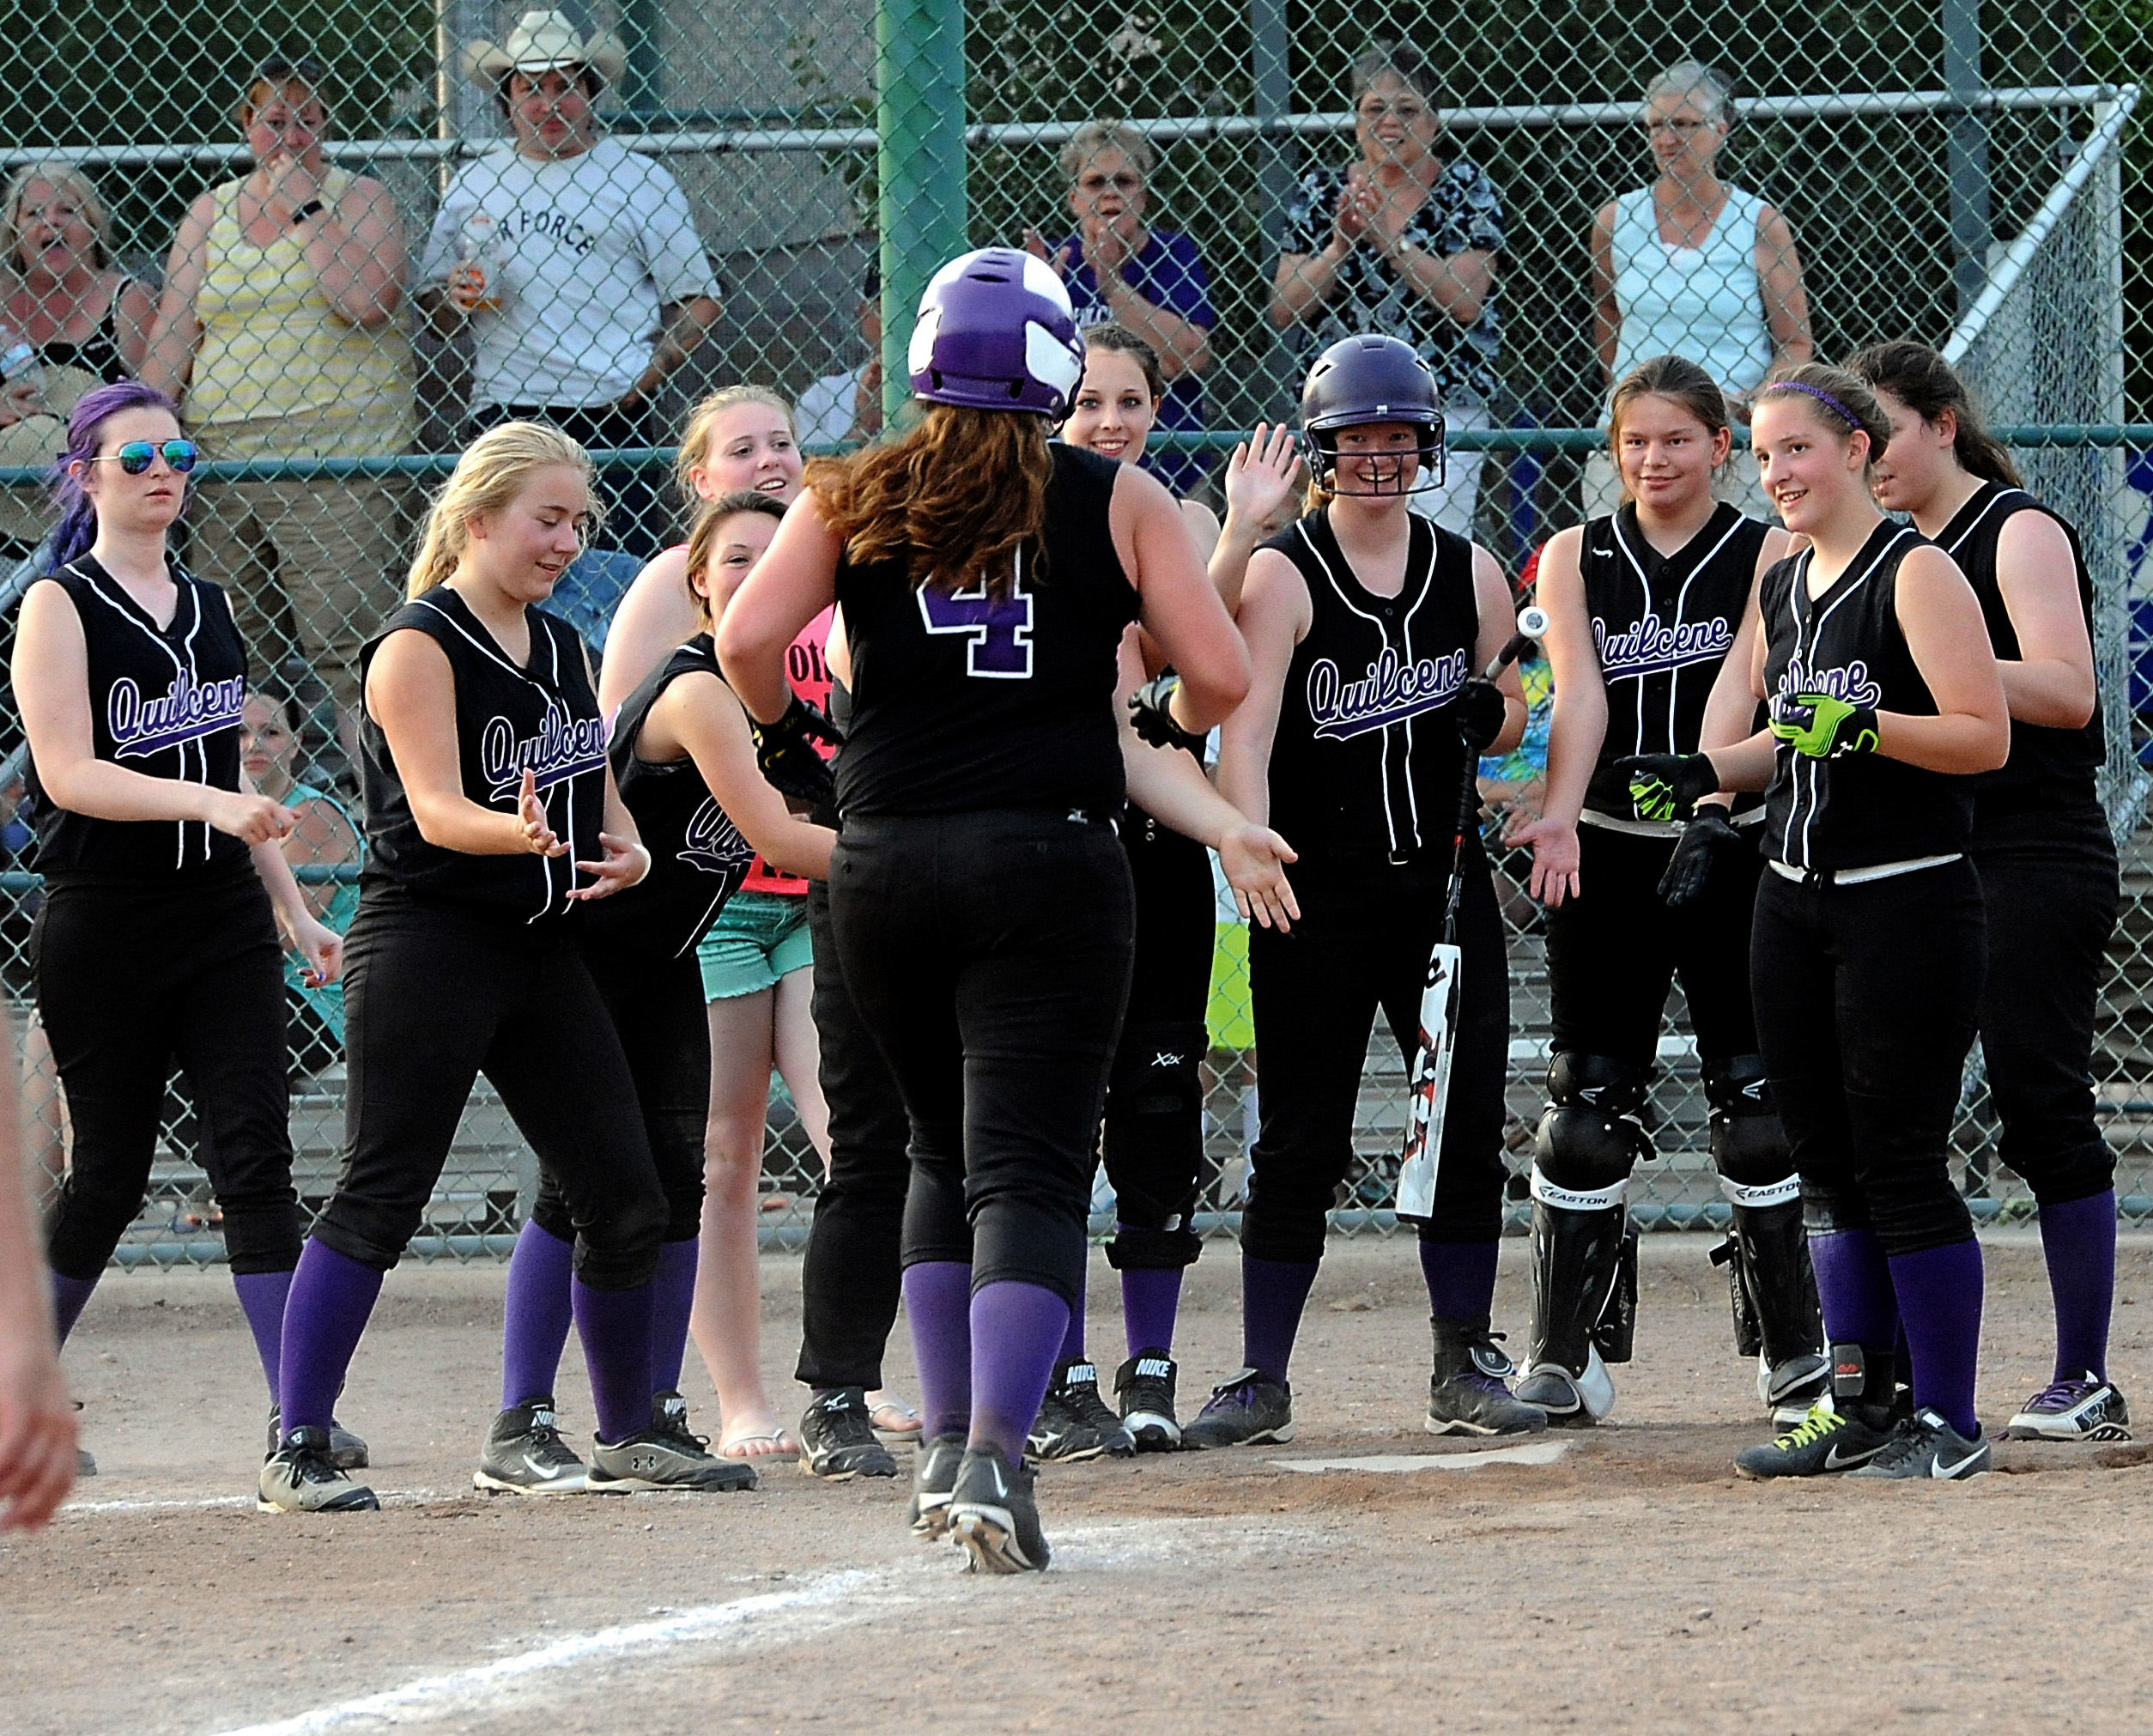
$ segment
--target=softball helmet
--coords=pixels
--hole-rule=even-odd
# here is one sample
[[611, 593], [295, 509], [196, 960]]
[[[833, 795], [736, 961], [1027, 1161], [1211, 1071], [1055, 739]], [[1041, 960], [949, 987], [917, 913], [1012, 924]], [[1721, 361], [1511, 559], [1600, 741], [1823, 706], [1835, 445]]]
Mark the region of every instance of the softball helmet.
[[1046, 264], [1018, 249], [986, 248], [964, 254], [941, 267], [921, 296], [907, 353], [913, 395], [927, 401], [978, 409], [1032, 411], [1059, 418], [1082, 375], [1083, 352], [1069, 296], [1060, 279]]

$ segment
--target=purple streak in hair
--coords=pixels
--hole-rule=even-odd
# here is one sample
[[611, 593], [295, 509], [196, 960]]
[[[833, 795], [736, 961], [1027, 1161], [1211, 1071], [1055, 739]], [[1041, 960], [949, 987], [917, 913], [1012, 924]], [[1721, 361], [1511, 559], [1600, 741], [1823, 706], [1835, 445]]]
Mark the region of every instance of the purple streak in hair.
[[124, 380], [99, 387], [85, 394], [76, 404], [68, 420], [66, 449], [58, 456], [49, 476], [51, 492], [62, 516], [53, 533], [48, 570], [56, 570], [76, 558], [94, 543], [96, 532], [96, 511], [70, 468], [75, 464], [97, 457], [102, 425], [115, 414], [135, 409], [161, 409], [178, 418], [177, 406], [167, 395], [139, 381]]

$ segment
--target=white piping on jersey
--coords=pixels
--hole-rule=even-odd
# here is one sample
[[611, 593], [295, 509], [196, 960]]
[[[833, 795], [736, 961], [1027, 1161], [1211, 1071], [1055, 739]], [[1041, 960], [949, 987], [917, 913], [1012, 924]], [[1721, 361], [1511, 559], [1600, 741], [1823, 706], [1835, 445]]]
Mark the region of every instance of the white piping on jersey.
[[[1695, 578], [1711, 566], [1729, 542], [1748, 520], [1739, 513], [1719, 540], [1684, 576], [1676, 598], [1675, 623], [1682, 625], [1688, 590]], [[1654, 607], [1650, 581], [1639, 558], [1622, 534], [1619, 513], [1610, 518], [1613, 540], [1636, 574], [1647, 613]], [[1662, 671], [1641, 670], [1620, 673], [1614, 679], [1633, 679], [1640, 683], [1632, 753], [1641, 755], [1647, 751], [1642, 737], [1643, 697], [1642, 682], [1650, 675]], [[1667, 737], [1670, 752], [1684, 751], [1676, 742], [1677, 710], [1680, 688], [1680, 670], [1669, 670]]]
[[[1795, 752], [1793, 768], [1794, 797], [1782, 838], [1782, 852], [1789, 860], [1793, 857], [1792, 830], [1795, 816], [1801, 810], [1801, 774], [1807, 771], [1810, 811], [1802, 826], [1801, 857], [1806, 865], [1814, 818], [1820, 805], [1816, 794], [1816, 781], [1821, 762]], [[1920, 540], [1917, 533], [1901, 525], [1897, 533], [1811, 623], [1816, 641], [1831, 614], [1866, 583], [1879, 566], [1909, 536]], [[1788, 604], [1796, 634], [1793, 656], [1801, 657], [1804, 653], [1802, 603], [1808, 602], [1806, 577], [1814, 553], [1813, 544], [1802, 551], [1788, 592]], [[1814, 667], [1812, 658], [1804, 666]]]
[[2007, 487], [1999, 488], [1980, 511], [1952, 543], [1943, 546], [1946, 553], [1956, 556], [1956, 551], [1989, 517], [1997, 507], [2017, 495], [2017, 501], [2010, 506], [2005, 517], [2030, 507], [2038, 508], [2039, 504], [2026, 490]]
[[[1391, 634], [1380, 615], [1355, 604], [1302, 522], [1295, 527], [1305, 545], [1313, 555], [1343, 604], [1352, 613], [1375, 627], [1380, 639], [1387, 649]], [[1386, 831], [1392, 850], [1401, 847], [1390, 796], [1391, 731], [1386, 727], [1381, 731], [1383, 756], [1380, 778]], [[1431, 529], [1428, 561], [1422, 585], [1422, 593], [1400, 622], [1400, 656], [1410, 663], [1410, 620], [1433, 586], [1437, 545]], [[1413, 804], [1411, 847], [1422, 847], [1417, 817], [1417, 804], [1411, 774], [1412, 738], [1409, 724], [1404, 744], [1405, 780], [1410, 801]], [[1412, 576], [1409, 569], [1405, 581], [1410, 587]], [[1410, 564], [1411, 539], [1409, 534], [1408, 559]]]
[[[173, 663], [175, 675], [189, 679], [195, 678], [193, 640], [202, 624], [203, 609], [193, 585], [174, 580], [179, 599], [191, 606], [192, 618], [183, 641], [187, 655], [184, 662], [162, 632], [154, 630], [137, 617], [138, 604], [130, 609], [131, 598], [115, 599], [95, 578], [71, 561], [65, 570], [85, 584], [116, 615], [142, 633]], [[175, 871], [185, 868], [188, 825], [201, 823], [205, 864], [212, 851], [209, 822], [175, 822]], [[198, 738], [193, 743], [199, 758], [203, 786], [209, 783], [206, 748]], [[179, 743], [180, 780], [185, 780], [187, 741]]]

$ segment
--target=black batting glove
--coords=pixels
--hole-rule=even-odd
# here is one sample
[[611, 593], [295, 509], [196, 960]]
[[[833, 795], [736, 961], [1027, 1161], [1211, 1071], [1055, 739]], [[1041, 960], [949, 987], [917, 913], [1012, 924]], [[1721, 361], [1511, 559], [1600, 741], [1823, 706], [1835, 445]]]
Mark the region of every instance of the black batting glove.
[[1719, 790], [1719, 775], [1707, 754], [1629, 756], [1616, 760], [1615, 768], [1628, 783], [1637, 819], [1662, 822], [1689, 818], [1699, 800]]
[[804, 803], [810, 808], [834, 799], [834, 782], [830, 768], [811, 744], [817, 740], [834, 745], [842, 745], [844, 735], [825, 714], [795, 695], [780, 718], [766, 725], [749, 717], [760, 768], [767, 781], [791, 803]]
[[1670, 908], [1679, 908], [1695, 900], [1702, 891], [1716, 859], [1724, 850], [1740, 847], [1743, 841], [1722, 808], [1714, 804], [1699, 808], [1685, 827], [1658, 886], [1659, 895]]
[[1506, 700], [1495, 683], [1483, 677], [1472, 677], [1465, 683], [1447, 708], [1451, 719], [1468, 751], [1477, 757], [1499, 734], [1507, 720]]
[[1128, 700], [1134, 731], [1143, 741], [1156, 748], [1185, 750], [1201, 760], [1206, 737], [1186, 730], [1173, 718], [1170, 709], [1172, 700], [1180, 689], [1179, 676], [1168, 671], [1141, 685]]

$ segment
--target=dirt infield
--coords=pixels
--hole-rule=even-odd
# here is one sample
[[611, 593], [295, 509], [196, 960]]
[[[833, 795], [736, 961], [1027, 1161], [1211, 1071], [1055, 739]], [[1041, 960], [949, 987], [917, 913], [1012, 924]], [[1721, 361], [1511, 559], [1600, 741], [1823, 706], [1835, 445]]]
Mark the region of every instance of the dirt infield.
[[[1740, 1484], [1728, 1457], [1761, 1433], [1749, 1379], [1727, 1347], [1725, 1287], [1696, 1236], [1647, 1238], [1637, 1363], [1622, 1372], [1617, 1423], [1514, 1461], [1395, 1472], [1295, 1470], [1279, 1463], [1455, 1452], [1417, 1431], [1428, 1353], [1423, 1297], [1410, 1244], [1336, 1246], [1318, 1287], [1295, 1371], [1301, 1436], [1291, 1446], [1051, 1469], [1040, 1484], [1056, 1570], [1025, 1581], [978, 1581], [904, 1531], [902, 1483], [828, 1486], [779, 1466], [753, 1496], [529, 1501], [474, 1497], [468, 1476], [496, 1393], [500, 1267], [396, 1273], [339, 1413], [372, 1442], [383, 1514], [296, 1521], [251, 1511], [264, 1421], [250, 1344], [221, 1275], [116, 1278], [92, 1304], [67, 1358], [102, 1470], [42, 1538], [0, 1545], [11, 1642], [0, 1654], [0, 1728], [9, 1733], [445, 1731], [845, 1730], [1174, 1727], [1778, 1732], [1851, 1720], [1865, 1728], [2143, 1730], [2153, 1673], [2153, 1453], [2144, 1447], [2001, 1449], [1999, 1474], [1965, 1485]], [[2047, 1296], [2037, 1247], [2010, 1235], [1991, 1242], [1982, 1413], [1993, 1427], [2047, 1373]], [[1194, 1270], [1182, 1344], [1186, 1411], [1238, 1358], [1233, 1252], [1218, 1247]], [[2153, 1237], [2126, 1241], [2116, 1334], [2116, 1377], [2153, 1415]], [[797, 1261], [766, 1263], [773, 1391], [785, 1390], [798, 1322]], [[1111, 1275], [1095, 1260], [1092, 1350], [1109, 1367], [1122, 1354]], [[1522, 1329], [1523, 1245], [1506, 1243], [1497, 1324]], [[578, 1364], [561, 1394], [571, 1431], [589, 1427]]]

